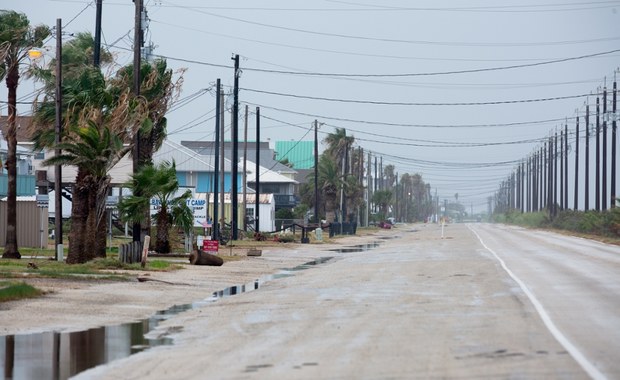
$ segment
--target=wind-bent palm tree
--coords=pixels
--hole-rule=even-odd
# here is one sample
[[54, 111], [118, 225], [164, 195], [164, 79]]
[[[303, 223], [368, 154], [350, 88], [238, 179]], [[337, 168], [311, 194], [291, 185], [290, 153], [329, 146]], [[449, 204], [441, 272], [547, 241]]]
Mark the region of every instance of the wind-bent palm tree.
[[124, 197], [119, 206], [123, 219], [129, 222], [146, 222], [144, 215], [149, 212], [151, 200], [155, 200], [159, 209], [155, 217], [157, 229], [155, 248], [158, 253], [169, 253], [171, 249], [169, 238], [170, 227], [174, 224], [179, 226], [186, 232], [190, 229], [193, 223], [193, 217], [186, 201], [191, 198], [192, 193], [189, 189], [179, 196], [176, 195], [179, 189], [179, 184], [176, 175], [176, 167], [174, 162], [163, 161], [156, 166], [148, 165], [141, 168], [126, 185], [134, 195]]
[[[61, 155], [52, 157], [44, 161], [44, 165], [72, 165], [78, 167], [78, 173], [73, 191], [71, 235], [67, 263], [82, 263], [90, 260], [98, 256], [105, 256], [105, 229], [101, 225], [105, 211], [105, 201], [108, 193], [111, 177], [107, 174], [110, 170], [128, 151], [128, 147], [124, 146], [122, 137], [105, 125], [96, 125], [94, 121], [89, 121], [87, 127], [79, 127], [71, 131], [72, 141], [66, 140], [54, 147], [64, 150]], [[101, 247], [101, 233], [104, 237]]]
[[[153, 153], [160, 149], [167, 135], [167, 120], [165, 115], [174, 99], [179, 94], [183, 79], [182, 74], [174, 83], [172, 79], [173, 71], [167, 68], [167, 61], [159, 59], [152, 63], [144, 62], [140, 68], [141, 79], [140, 96], [148, 102], [148, 122], [143, 124], [140, 129], [139, 148], [138, 167], [153, 165]], [[114, 85], [118, 88], [133, 87], [133, 64], [124, 67], [118, 72], [113, 80]], [[141, 236], [150, 234], [150, 216], [147, 209], [144, 219], [145, 223], [141, 223]]]
[[[72, 191], [72, 218], [68, 259], [67, 263], [82, 263], [98, 256], [105, 256], [105, 229], [100, 227], [105, 218], [105, 201], [110, 180], [107, 173], [131, 148], [130, 143], [136, 130], [146, 115], [146, 103], [132, 96], [129, 87], [122, 90], [111, 87], [99, 69], [90, 66], [87, 61], [80, 64], [67, 58], [67, 62], [75, 65], [63, 82], [63, 131], [61, 145], [55, 145], [54, 119], [55, 115], [53, 95], [49, 93], [49, 81], [55, 74], [41, 70], [37, 76], [45, 81], [44, 95], [41, 101], [36, 102], [33, 110], [34, 120], [32, 127], [32, 136], [36, 149], [49, 148], [68, 149], [63, 155], [44, 161], [47, 165], [59, 164], [76, 166], [78, 172]], [[68, 55], [80, 46], [69, 45], [66, 50]]]
[[[109, 186], [108, 170], [118, 162], [123, 155], [132, 150], [135, 134], [139, 130], [149, 133], [155, 130], [157, 125], [165, 127], [161, 121], [172, 95], [169, 87], [171, 71], [165, 69], [165, 62], [158, 62], [149, 70], [150, 64], [143, 65], [142, 96], [135, 98], [131, 92], [131, 84], [126, 75], [127, 68], [123, 69], [112, 79], [106, 78], [99, 69], [92, 67], [92, 37], [88, 34], [80, 34], [77, 38], [65, 44], [62, 57], [65, 74], [63, 78], [63, 129], [62, 144], [86, 144], [94, 142], [86, 138], [91, 132], [86, 133], [83, 129], [95, 129], [100, 141], [91, 147], [90, 153], [75, 147], [73, 158], [65, 157], [67, 163], [72, 163], [77, 166], [78, 172], [72, 197], [72, 226], [67, 263], [86, 262], [93, 257], [92, 250], [95, 256], [105, 256], [105, 229], [98, 228], [105, 219], [105, 214], [102, 209], [107, 194], [100, 190]], [[54, 110], [53, 95], [54, 71], [49, 69], [36, 71], [37, 78], [43, 80], [45, 85], [43, 100], [35, 104], [33, 112], [35, 116], [33, 139], [37, 148], [54, 148]], [[154, 149], [161, 145], [165, 133], [155, 138], [160, 144], [153, 144]], [[108, 55], [102, 53], [102, 63], [106, 63]], [[94, 247], [86, 245], [94, 242]]]
[[8, 173], [6, 239], [3, 258], [21, 258], [18, 248], [17, 237], [17, 204], [16, 200], [17, 190], [17, 167], [16, 150], [17, 144], [16, 121], [16, 113], [17, 89], [20, 77], [19, 66], [28, 56], [28, 51], [33, 48], [42, 46], [44, 40], [49, 34], [49, 28], [45, 26], [31, 27], [26, 15], [14, 11], [0, 10], [0, 80], [5, 78], [8, 91], [8, 117], [7, 130], [5, 135], [8, 148], [6, 164]]

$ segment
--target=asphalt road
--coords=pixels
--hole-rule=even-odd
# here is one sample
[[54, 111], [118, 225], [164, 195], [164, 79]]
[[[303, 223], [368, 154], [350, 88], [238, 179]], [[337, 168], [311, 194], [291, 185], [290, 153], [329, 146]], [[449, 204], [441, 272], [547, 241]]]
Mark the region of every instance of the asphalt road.
[[551, 233], [504, 226], [488, 225], [477, 225], [472, 227], [486, 247], [496, 255], [527, 294], [550, 330], [592, 378], [620, 378], [620, 291], [620, 247], [608, 245], [585, 239], [563, 236]]
[[[320, 256], [335, 256], [329, 262], [266, 283], [258, 290], [218, 300], [165, 321], [154, 333], [174, 337], [174, 345], [158, 347], [80, 374], [78, 378], [125, 379], [405, 379], [475, 379], [488, 378], [543, 379], [620, 378], [620, 319], [620, 249], [584, 240], [513, 228], [482, 225], [449, 225], [442, 236], [439, 226], [431, 225], [415, 230], [403, 225], [393, 231], [394, 239], [382, 240], [378, 247], [362, 252], [320, 252]], [[307, 249], [321, 250], [319, 245]]]

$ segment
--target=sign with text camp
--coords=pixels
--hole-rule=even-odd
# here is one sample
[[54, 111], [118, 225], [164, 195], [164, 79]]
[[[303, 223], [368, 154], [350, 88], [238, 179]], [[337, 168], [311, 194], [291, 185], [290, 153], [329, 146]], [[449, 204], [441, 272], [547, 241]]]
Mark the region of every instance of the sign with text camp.
[[[189, 207], [192, 212], [194, 219], [194, 227], [204, 227], [207, 222], [207, 204], [205, 199], [191, 198], [186, 201], [187, 206]], [[150, 204], [150, 213], [151, 217], [157, 214], [161, 207], [161, 203], [159, 199], [152, 198]]]

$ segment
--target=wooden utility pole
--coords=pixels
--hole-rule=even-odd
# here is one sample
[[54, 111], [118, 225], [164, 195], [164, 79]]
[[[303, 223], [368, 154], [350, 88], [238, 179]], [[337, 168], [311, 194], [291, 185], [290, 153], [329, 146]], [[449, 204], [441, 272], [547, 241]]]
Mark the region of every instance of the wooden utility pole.
[[[140, 76], [142, 37], [142, 27], [141, 23], [142, 7], [142, 0], [134, 0], [135, 6], [135, 16], [133, 58], [133, 93], [136, 98], [140, 96]], [[138, 128], [134, 136], [133, 158], [133, 173], [136, 174], [140, 168], [140, 142], [141, 136]], [[141, 241], [141, 224], [137, 222], [133, 224], [133, 241], [137, 242]]]
[[568, 156], [568, 124], [567, 120], [565, 124], [564, 135], [564, 197], [564, 201], [563, 208], [568, 210], [568, 189], [569, 185], [568, 174], [568, 167], [569, 163]]
[[[62, 125], [62, 21], [59, 17], [56, 21], [56, 71], [55, 94], [55, 142], [56, 146], [61, 143]], [[54, 165], [55, 178], [54, 182], [55, 202], [55, 216], [54, 221], [55, 235], [55, 257], [56, 261], [62, 261], [64, 253], [63, 243], [62, 222], [63, 211], [62, 206], [62, 165]], [[55, 156], [60, 156], [63, 152], [59, 149], [55, 149]]]
[[238, 127], [239, 101], [238, 97], [239, 93], [239, 55], [237, 54], [233, 57], [234, 63], [234, 75], [233, 98], [232, 123], [233, 148], [232, 151], [232, 185], [231, 200], [232, 204], [231, 227], [231, 238], [233, 241], [238, 240], [238, 159], [238, 138], [239, 134]]
[[603, 211], [607, 210], [607, 123], [606, 119], [608, 115], [607, 114], [607, 91], [606, 86], [603, 91], [603, 106], [602, 141], [602, 181], [601, 204], [601, 208]]
[[[243, 171], [243, 179], [242, 183], [243, 189], [242, 188], [243, 200], [243, 230], [247, 232], [247, 206], [246, 208], [247, 200], [247, 156], [248, 134], [248, 106], [246, 103], [245, 108], [244, 133], [244, 148]], [[256, 142], [256, 150], [259, 150], [258, 142]]]
[[589, 148], [590, 129], [589, 118], [589, 105], [590, 104], [586, 105], [585, 128], [585, 176], [584, 183], [585, 187], [584, 192], [584, 211], [589, 211], [589, 155], [590, 157]]
[[225, 147], [225, 97], [223, 91], [220, 94], [220, 146], [221, 150], [220, 173], [220, 178], [221, 190], [220, 197], [221, 213], [221, 217], [219, 221], [220, 225], [220, 231], [223, 229], [226, 221], [226, 213], [225, 196], [226, 192], [225, 173], [225, 160], [226, 156]]
[[260, 137], [260, 108], [256, 106], [256, 140], [257, 148], [256, 150], [255, 177], [255, 231], [259, 233], [259, 209], [260, 201], [259, 203], [260, 193]]
[[575, 167], [574, 190], [574, 210], [576, 211], [578, 210], [579, 188], [579, 116], [576, 116], [575, 140]]
[[560, 178], [559, 189], [559, 203], [560, 209], [564, 209], [564, 157], [565, 153], [564, 144], [564, 135], [562, 130], [560, 128], [560, 154], [558, 158], [560, 161], [560, 170], [559, 174]]
[[600, 212], [600, 182], [601, 178], [600, 167], [601, 169], [600, 160], [600, 105], [599, 96], [596, 99], [596, 135], [595, 142], [596, 140], [595, 165], [595, 210]]
[[221, 81], [219, 77], [216, 82], [216, 89], [215, 130], [214, 165], [213, 188], [214, 200], [212, 222], [212, 240], [219, 241], [219, 204], [218, 200], [219, 188], [219, 169], [220, 159], [219, 155], [220, 133], [220, 112], [221, 90]]
[[613, 114], [612, 129], [611, 166], [611, 188], [610, 192], [611, 204], [611, 208], [616, 208], [616, 161], [617, 157], [616, 155], [617, 141], [616, 143], [617, 135], [617, 123], [618, 117], [616, 101], [617, 103], [617, 89], [616, 78], [614, 78], [613, 88], [612, 103], [612, 110]]
[[101, 37], [101, 30], [102, 8], [102, 0], [96, 0], [96, 21], [95, 26], [94, 47], [94, 51], [93, 60], [95, 68], [100, 66]]
[[319, 202], [318, 179], [318, 167], [319, 163], [318, 146], [318, 120], [315, 120], [314, 123], [314, 179], [315, 211], [314, 209], [315, 217], [315, 221], [320, 228], [319, 211]]

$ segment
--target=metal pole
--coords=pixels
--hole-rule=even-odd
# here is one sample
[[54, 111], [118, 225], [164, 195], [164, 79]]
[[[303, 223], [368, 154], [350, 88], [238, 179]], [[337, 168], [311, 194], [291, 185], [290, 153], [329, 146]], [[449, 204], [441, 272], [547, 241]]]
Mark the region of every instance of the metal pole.
[[[55, 144], [57, 145], [61, 143], [62, 123], [62, 46], [62, 19], [56, 19], [56, 76], [55, 123]], [[55, 175], [54, 187], [55, 195], [55, 257], [56, 261], [63, 261], [63, 244], [62, 221], [62, 169], [61, 165], [55, 165], [54, 169]], [[60, 156], [62, 153], [60, 149], [55, 149], [55, 156]]]

